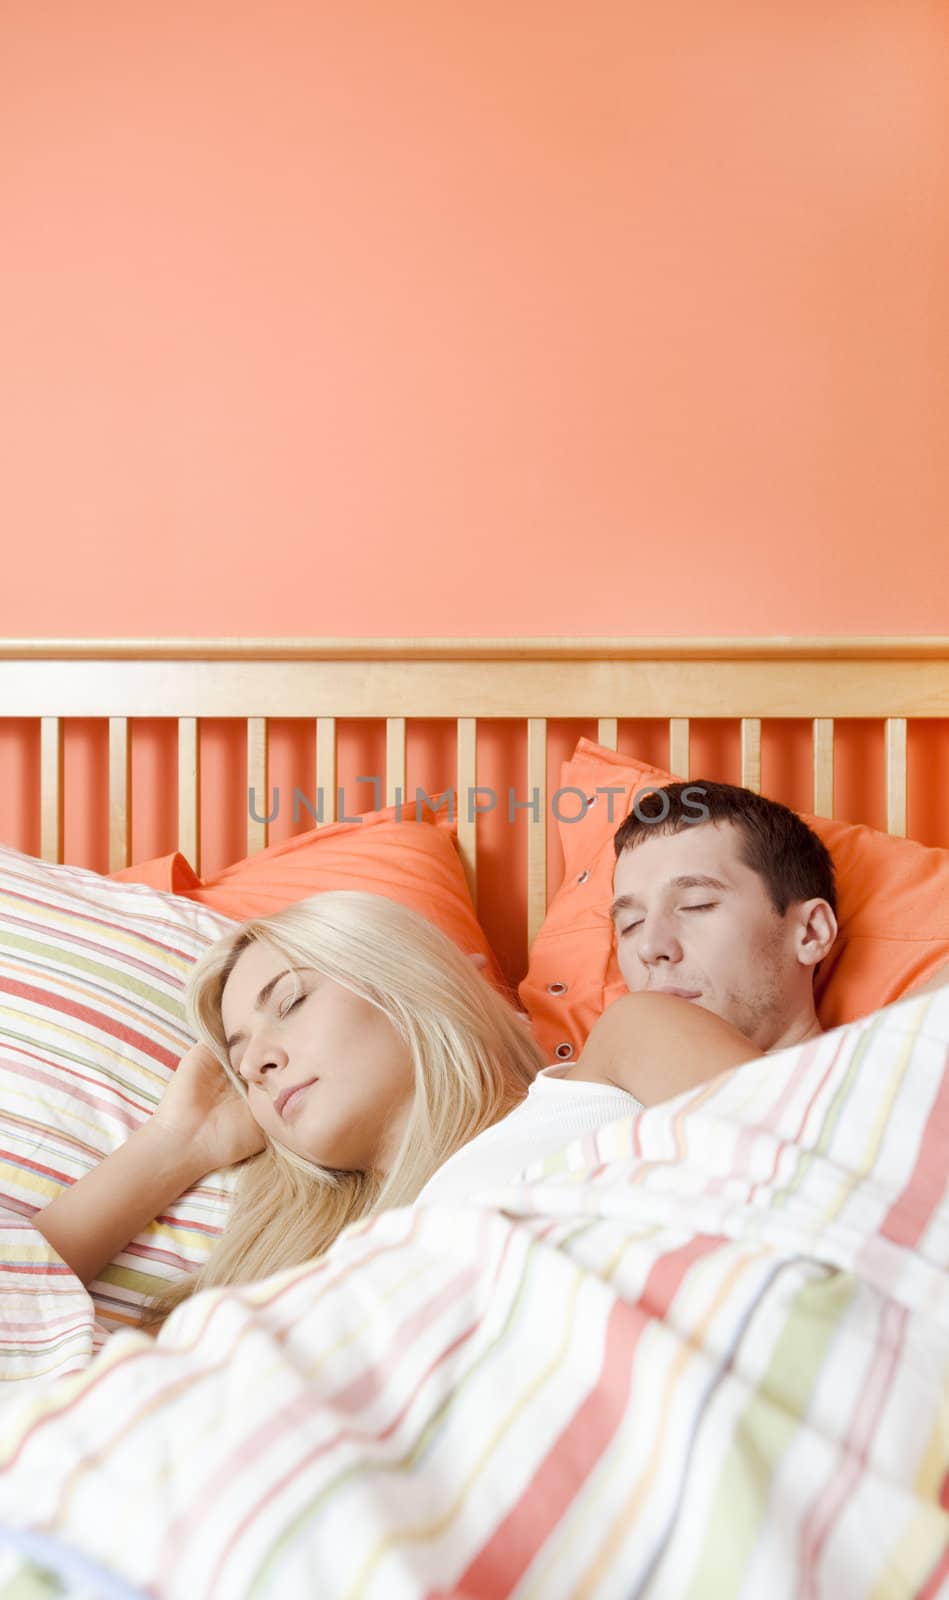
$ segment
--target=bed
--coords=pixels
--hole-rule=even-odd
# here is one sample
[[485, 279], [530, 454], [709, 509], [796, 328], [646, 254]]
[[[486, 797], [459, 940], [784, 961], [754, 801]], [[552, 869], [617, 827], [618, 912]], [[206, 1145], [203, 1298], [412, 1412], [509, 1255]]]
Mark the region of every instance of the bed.
[[[2, 851], [0, 905], [3, 913], [0, 1198], [4, 1238], [0, 1383], [0, 1600], [29, 1596], [479, 1596], [931, 1596], [949, 1591], [949, 1205], [947, 1201], [949, 990], [914, 998], [912, 990], [949, 960], [949, 851], [906, 839], [912, 720], [941, 721], [949, 710], [949, 641], [611, 641], [7, 643], [0, 658], [0, 717], [27, 719], [38, 741], [38, 851]], [[226, 1215], [232, 1174], [212, 1174], [131, 1245], [86, 1293], [29, 1222], [34, 1210], [146, 1118], [187, 1038], [180, 998], [191, 960], [235, 916], [354, 878], [425, 908], [464, 948], [493, 957], [476, 914], [486, 813], [461, 801], [453, 821], [436, 793], [406, 821], [409, 732], [414, 718], [449, 720], [453, 754], [440, 786], [464, 797], [498, 786], [498, 767], [482, 768], [479, 726], [524, 721], [513, 782], [523, 800], [525, 939], [531, 956], [520, 994], [552, 1056], [568, 1060], [617, 986], [600, 898], [609, 866], [609, 790], [621, 807], [663, 770], [621, 747], [625, 719], [661, 719], [669, 772], [689, 778], [694, 719], [737, 719], [742, 782], [761, 787], [763, 729], [778, 719], [808, 720], [812, 733], [811, 813], [833, 848], [843, 886], [842, 948], [823, 975], [825, 1036], [582, 1139], [470, 1207], [411, 1207], [354, 1227], [326, 1257], [241, 1290], [214, 1291], [185, 1302], [153, 1345], [135, 1326], [146, 1295], [203, 1256]], [[268, 791], [268, 721], [306, 720], [324, 802], [321, 825], [275, 847], [251, 814], [242, 861], [201, 874], [200, 721], [237, 718], [245, 729], [247, 787]], [[66, 718], [107, 718], [110, 877], [63, 861]], [[173, 718], [179, 847], [143, 872], [130, 861], [136, 795], [130, 781], [133, 718]], [[848, 719], [882, 719], [886, 831], [833, 817], [835, 750]], [[382, 719], [386, 763], [374, 811], [359, 824], [336, 815], [337, 757], [347, 719]], [[555, 728], [564, 717], [587, 727], [558, 773]]]

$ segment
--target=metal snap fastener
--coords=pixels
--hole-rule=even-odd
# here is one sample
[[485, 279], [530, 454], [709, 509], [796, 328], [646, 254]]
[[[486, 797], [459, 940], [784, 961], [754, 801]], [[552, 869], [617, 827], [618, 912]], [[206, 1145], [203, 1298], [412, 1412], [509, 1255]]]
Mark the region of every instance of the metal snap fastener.
[[556, 1047], [555, 1054], [560, 1059], [569, 1059], [574, 1054], [574, 1048], [572, 1044], [568, 1042], [563, 1042]]
[[548, 994], [558, 996], [565, 994], [567, 991], [567, 984], [560, 982], [555, 982], [547, 985], [547, 990]]
[[590, 869], [584, 869], [578, 876], [576, 880], [577, 884], [582, 884], [588, 880], [590, 876]]

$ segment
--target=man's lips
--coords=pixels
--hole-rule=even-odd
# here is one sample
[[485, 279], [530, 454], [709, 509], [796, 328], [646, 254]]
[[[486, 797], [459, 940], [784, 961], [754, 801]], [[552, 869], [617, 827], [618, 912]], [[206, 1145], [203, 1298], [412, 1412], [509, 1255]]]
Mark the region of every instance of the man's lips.
[[319, 1079], [314, 1078], [303, 1084], [292, 1086], [282, 1091], [275, 1101], [275, 1109], [282, 1118], [287, 1114], [288, 1107], [292, 1113], [294, 1103], [298, 1103], [297, 1097]]
[[672, 987], [654, 989], [649, 992], [671, 995], [690, 1000], [700, 998], [702, 991], [693, 991], [681, 988]]

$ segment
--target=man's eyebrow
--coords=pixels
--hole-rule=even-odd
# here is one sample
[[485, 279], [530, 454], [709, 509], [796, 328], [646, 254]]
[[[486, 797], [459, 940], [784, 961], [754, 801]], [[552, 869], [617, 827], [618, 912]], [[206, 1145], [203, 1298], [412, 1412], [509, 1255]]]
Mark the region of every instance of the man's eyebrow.
[[[668, 881], [666, 886], [682, 890], [697, 888], [712, 888], [725, 891], [729, 887], [726, 883], [709, 875], [699, 875], [691, 874], [678, 876]], [[620, 912], [631, 909], [642, 909], [643, 903], [638, 896], [626, 894], [615, 898], [610, 908], [610, 916], [613, 921]]]
[[[267, 982], [258, 993], [254, 1005], [254, 1010], [260, 1010], [267, 1002], [277, 984], [293, 970], [291, 969], [284, 969]], [[234, 1045], [245, 1036], [244, 1030], [238, 1030], [225, 1038], [225, 1044], [230, 1053]]]
[[726, 883], [710, 875], [683, 875], [670, 880], [671, 886], [684, 889], [702, 887], [709, 887], [723, 890], [729, 887]]

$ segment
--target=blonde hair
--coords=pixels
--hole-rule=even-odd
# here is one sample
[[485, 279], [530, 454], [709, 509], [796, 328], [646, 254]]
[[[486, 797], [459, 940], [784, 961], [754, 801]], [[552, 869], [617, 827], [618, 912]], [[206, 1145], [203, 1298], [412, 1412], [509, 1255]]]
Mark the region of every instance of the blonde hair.
[[194, 967], [188, 993], [189, 1013], [198, 1037], [211, 1048], [239, 1093], [246, 1096], [247, 1084], [230, 1066], [221, 1016], [223, 988], [242, 951], [254, 941], [266, 941], [294, 967], [311, 967], [380, 1009], [409, 1049], [414, 1069], [414, 1099], [399, 1148], [386, 1174], [329, 1170], [274, 1142], [241, 1164], [231, 1215], [209, 1260], [195, 1273], [176, 1281], [151, 1302], [142, 1327], [154, 1333], [175, 1306], [200, 1289], [258, 1279], [326, 1252], [346, 1224], [384, 1209], [411, 1203], [435, 1171], [456, 1150], [509, 1112], [523, 1097], [544, 1059], [525, 1021], [447, 937], [417, 913], [385, 897], [353, 890], [324, 893], [243, 925], [210, 948]]

